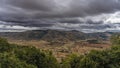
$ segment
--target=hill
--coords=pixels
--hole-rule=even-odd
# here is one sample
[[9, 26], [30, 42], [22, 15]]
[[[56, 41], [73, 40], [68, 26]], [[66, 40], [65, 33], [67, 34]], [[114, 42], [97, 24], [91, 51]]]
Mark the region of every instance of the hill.
[[73, 30], [74, 31], [66, 31], [52, 30], [32, 30], [34, 31], [19, 32], [6, 32], [0, 33], [0, 36], [3, 37], [14, 39], [21, 40], [19, 39], [26, 40], [38, 40], [53, 41], [75, 41], [79, 40], [92, 39], [107, 40], [108, 40], [111, 35], [115, 33], [108, 32], [98, 33], [85, 33]]

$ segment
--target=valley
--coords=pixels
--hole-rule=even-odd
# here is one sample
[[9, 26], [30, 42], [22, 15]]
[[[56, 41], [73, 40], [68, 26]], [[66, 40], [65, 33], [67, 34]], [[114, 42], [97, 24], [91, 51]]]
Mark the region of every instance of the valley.
[[[32, 31], [20, 33], [4, 33], [2, 34], [1, 32], [1, 36], [7, 38], [9, 43], [11, 44], [15, 44], [23, 46], [33, 46], [39, 49], [45, 50], [47, 51], [51, 51], [55, 57], [56, 57], [58, 61], [60, 61], [64, 58], [74, 53], [77, 54], [84, 54], [88, 53], [92, 50], [103, 50], [107, 49], [111, 47], [111, 44], [109, 39], [110, 37], [113, 33], [93, 33], [89, 34], [83, 33], [76, 31], [64, 31], [66, 32], [60, 31], [48, 30], [46, 31]], [[42, 35], [43, 34], [45, 35]]]

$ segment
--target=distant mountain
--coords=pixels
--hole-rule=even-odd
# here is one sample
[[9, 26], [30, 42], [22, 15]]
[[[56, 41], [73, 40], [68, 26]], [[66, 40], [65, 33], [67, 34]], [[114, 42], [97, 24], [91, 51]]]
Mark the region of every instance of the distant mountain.
[[53, 30], [32, 30], [34, 31], [19, 32], [6, 32], [0, 33], [0, 36], [3, 37], [14, 39], [30, 40], [38, 40], [53, 41], [73, 41], [80, 40], [91, 39], [95, 39], [108, 40], [111, 35], [115, 33], [110, 32], [98, 33], [85, 33], [74, 30], [72, 31], [67, 31]]

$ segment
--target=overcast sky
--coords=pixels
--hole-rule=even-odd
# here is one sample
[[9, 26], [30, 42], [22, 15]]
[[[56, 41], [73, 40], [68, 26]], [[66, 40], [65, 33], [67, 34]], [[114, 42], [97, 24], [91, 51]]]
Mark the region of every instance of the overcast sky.
[[120, 31], [120, 0], [0, 0], [0, 32], [7, 32], [22, 31], [27, 30], [46, 29], [50, 29], [67, 30], [76, 30], [84, 32], [96, 32], [115, 31]]

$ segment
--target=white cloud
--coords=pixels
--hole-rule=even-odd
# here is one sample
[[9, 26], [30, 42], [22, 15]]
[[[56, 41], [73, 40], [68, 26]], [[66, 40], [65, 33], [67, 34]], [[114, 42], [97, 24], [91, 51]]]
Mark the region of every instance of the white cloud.
[[120, 23], [120, 12], [115, 12], [117, 13], [111, 14], [112, 15], [108, 17], [108, 19], [103, 22], [108, 23]]

